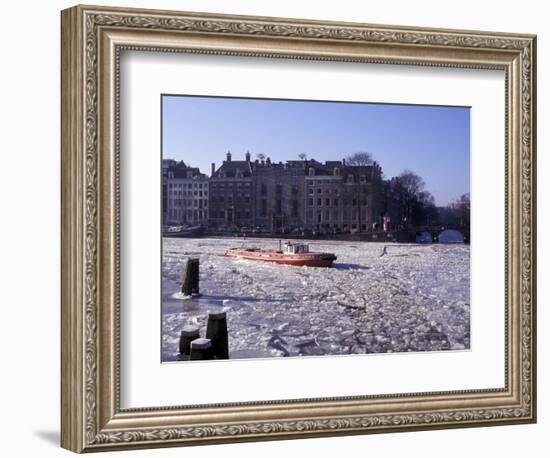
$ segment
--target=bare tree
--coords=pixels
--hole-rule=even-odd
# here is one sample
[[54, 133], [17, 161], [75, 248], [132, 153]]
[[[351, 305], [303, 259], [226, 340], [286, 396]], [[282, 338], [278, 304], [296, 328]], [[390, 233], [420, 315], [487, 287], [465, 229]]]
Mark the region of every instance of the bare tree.
[[456, 213], [459, 220], [458, 224], [469, 231], [470, 221], [470, 192], [462, 195], [458, 199], [450, 205]]
[[258, 155], [257, 153], [257, 158], [262, 161], [265, 160], [266, 156], [264, 153], [259, 153]]
[[438, 212], [437, 208], [435, 204], [435, 199], [433, 195], [428, 191], [423, 190], [419, 193], [417, 197], [417, 205], [415, 205], [414, 213], [417, 223], [425, 224], [429, 226], [437, 222], [438, 218]]
[[425, 183], [421, 177], [409, 170], [404, 170], [397, 178], [394, 184], [394, 195], [399, 207], [404, 227], [408, 227], [412, 224], [418, 213], [419, 202], [430, 200], [431, 195], [424, 191]]
[[431, 205], [435, 206], [435, 199], [433, 195], [428, 191], [423, 191], [419, 193], [418, 198], [419, 202], [422, 204], [426, 206]]
[[422, 178], [413, 172], [409, 170], [404, 170], [399, 176], [399, 180], [401, 184], [410, 198], [419, 198], [422, 191], [424, 191], [425, 183]]
[[470, 205], [470, 194], [469, 192], [460, 196], [459, 200], [458, 198], [458, 203], [459, 203], [469, 209]]
[[300, 160], [304, 161], [307, 160], [307, 155], [304, 153], [300, 153], [298, 156]]
[[372, 165], [374, 161], [373, 160], [372, 155], [368, 152], [357, 152], [351, 155], [350, 155], [345, 158], [347, 165], [356, 166], [361, 166]]

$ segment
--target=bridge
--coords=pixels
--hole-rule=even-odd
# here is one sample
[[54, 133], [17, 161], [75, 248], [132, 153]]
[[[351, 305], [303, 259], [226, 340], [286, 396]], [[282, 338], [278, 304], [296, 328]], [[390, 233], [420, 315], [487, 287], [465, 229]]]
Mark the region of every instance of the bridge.
[[414, 229], [416, 235], [424, 233], [428, 233], [431, 237], [433, 242], [438, 242], [440, 235], [446, 231], [455, 231], [459, 232], [464, 239], [464, 243], [469, 243], [470, 235], [469, 231], [469, 227], [461, 225], [439, 225], [435, 226], [434, 225], [430, 226], [426, 226], [420, 227]]

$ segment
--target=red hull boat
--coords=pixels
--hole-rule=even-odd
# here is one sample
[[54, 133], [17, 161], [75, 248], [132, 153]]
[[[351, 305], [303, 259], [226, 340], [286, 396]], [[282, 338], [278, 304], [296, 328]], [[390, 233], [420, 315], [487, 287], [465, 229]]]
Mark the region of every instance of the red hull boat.
[[296, 266], [323, 267], [332, 267], [333, 261], [338, 258], [332, 253], [323, 253], [309, 252], [309, 245], [287, 243], [285, 246], [285, 251], [265, 250], [257, 248], [234, 248], [229, 250], [224, 254], [227, 256], [243, 259], [289, 265]]

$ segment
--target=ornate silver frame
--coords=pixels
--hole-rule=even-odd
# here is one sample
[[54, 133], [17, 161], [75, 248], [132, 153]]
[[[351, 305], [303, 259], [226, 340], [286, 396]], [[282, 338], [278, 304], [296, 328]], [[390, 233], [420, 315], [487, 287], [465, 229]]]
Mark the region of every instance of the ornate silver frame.
[[[78, 6], [62, 11], [62, 407], [61, 446], [77, 452], [291, 438], [535, 422], [536, 416], [536, 291], [535, 90], [536, 36], [526, 35], [342, 23], [100, 7]], [[118, 340], [118, 65], [121, 49], [163, 52], [184, 52], [339, 61], [422, 65], [504, 70], [506, 74], [506, 226], [506, 385], [504, 389], [455, 392], [272, 401], [236, 404], [122, 410], [119, 405]]]

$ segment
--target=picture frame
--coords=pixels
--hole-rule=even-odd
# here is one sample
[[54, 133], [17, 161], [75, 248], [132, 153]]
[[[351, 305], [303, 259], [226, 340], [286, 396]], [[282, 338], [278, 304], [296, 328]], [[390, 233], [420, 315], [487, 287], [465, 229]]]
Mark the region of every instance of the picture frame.
[[[61, 38], [62, 91], [61, 110], [62, 282], [61, 297], [61, 447], [77, 452], [84, 452], [236, 442], [527, 423], [536, 422], [536, 37], [532, 35], [377, 25], [88, 6], [78, 6], [62, 11]], [[121, 408], [120, 295], [120, 126], [120, 56], [126, 50], [147, 53], [180, 53], [391, 65], [504, 71], [505, 77], [505, 139], [505, 162], [503, 198], [505, 202], [504, 271], [504, 387], [446, 391], [308, 397], [286, 400], [258, 399], [252, 402], [191, 404], [136, 408]]]

